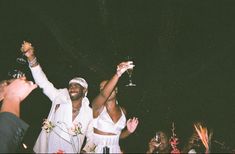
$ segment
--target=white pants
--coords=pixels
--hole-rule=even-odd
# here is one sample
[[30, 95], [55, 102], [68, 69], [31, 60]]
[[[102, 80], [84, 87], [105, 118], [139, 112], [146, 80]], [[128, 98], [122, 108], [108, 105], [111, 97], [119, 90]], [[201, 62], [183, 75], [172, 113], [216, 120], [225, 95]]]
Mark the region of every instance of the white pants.
[[109, 153], [121, 153], [121, 152], [119, 144], [119, 135], [101, 135], [94, 133], [93, 134], [93, 141], [96, 146], [95, 151], [95, 153], [103, 153], [103, 149], [106, 145], [109, 149]]

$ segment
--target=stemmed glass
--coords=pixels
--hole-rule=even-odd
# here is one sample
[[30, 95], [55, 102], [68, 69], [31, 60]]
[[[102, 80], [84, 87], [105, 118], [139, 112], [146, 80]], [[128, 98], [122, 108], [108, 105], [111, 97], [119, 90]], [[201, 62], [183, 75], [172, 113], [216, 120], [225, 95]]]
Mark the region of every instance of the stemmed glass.
[[[133, 68], [129, 68], [131, 69], [127, 69], [127, 71], [126, 71], [128, 75], [129, 81], [129, 83], [125, 86], [129, 87], [133, 87], [137, 85], [133, 83], [132, 80]], [[127, 60], [130, 61], [132, 61], [132, 57], [128, 56], [127, 55]]]

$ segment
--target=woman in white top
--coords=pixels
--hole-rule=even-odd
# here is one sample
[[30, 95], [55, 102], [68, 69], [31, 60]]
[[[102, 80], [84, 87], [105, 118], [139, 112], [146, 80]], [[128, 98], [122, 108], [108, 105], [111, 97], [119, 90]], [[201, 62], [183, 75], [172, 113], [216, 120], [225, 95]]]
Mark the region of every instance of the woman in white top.
[[[119, 142], [119, 138], [124, 138], [128, 136], [135, 131], [138, 124], [138, 119], [134, 117], [135, 118], [129, 119], [126, 123], [125, 111], [118, 105], [116, 97], [117, 91], [116, 85], [118, 81], [121, 76], [126, 70], [134, 67], [133, 62], [129, 61], [130, 62], [123, 62], [118, 65], [116, 74], [108, 81], [102, 81], [100, 85], [100, 92], [93, 101], [92, 104], [94, 123], [94, 130], [93, 141], [96, 147], [95, 150], [96, 153], [100, 153], [104, 152], [109, 153], [121, 153]], [[126, 126], [127, 126], [127, 129], [123, 130]]]

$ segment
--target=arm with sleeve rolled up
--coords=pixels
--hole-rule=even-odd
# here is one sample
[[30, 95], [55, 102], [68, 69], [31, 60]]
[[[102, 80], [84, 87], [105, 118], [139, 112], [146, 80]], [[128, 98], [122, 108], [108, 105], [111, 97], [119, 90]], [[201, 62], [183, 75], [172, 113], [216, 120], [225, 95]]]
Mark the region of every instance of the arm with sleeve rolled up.
[[47, 96], [48, 96], [51, 101], [55, 100], [54, 99], [58, 94], [58, 89], [56, 89], [52, 83], [48, 80], [46, 76], [38, 62], [36, 57], [34, 53], [35, 52], [33, 47], [32, 47], [31, 43], [24, 41], [22, 45], [21, 50], [27, 58], [28, 60], [30, 69], [35, 82], [39, 87], [43, 89], [43, 93]]
[[43, 93], [47, 96], [48, 96], [51, 101], [53, 101], [58, 94], [59, 90], [55, 88], [53, 84], [48, 80], [45, 74], [40, 66], [41, 65], [38, 65], [34, 67], [30, 67], [32, 74], [33, 77], [36, 84], [38, 84], [39, 87], [43, 89]]

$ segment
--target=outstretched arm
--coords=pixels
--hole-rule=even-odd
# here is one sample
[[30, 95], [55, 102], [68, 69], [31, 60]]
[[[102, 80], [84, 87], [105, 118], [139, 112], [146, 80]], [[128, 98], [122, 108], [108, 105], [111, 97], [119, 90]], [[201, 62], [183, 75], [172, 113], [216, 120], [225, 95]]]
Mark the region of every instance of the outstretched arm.
[[93, 113], [93, 117], [96, 118], [99, 114], [108, 98], [109, 98], [112, 92], [117, 84], [118, 81], [121, 76], [126, 70], [134, 67], [133, 62], [129, 61], [130, 62], [124, 62], [120, 63], [117, 67], [117, 71], [115, 75], [111, 78], [100, 92], [93, 101], [92, 104]]
[[119, 79], [119, 77], [116, 73], [108, 82], [105, 86], [95, 98], [92, 103], [93, 117], [96, 118], [99, 114], [103, 107], [105, 103], [111, 94], [115, 87]]
[[51, 101], [55, 100], [54, 99], [58, 94], [58, 89], [56, 89], [52, 83], [48, 80], [40, 65], [38, 63], [37, 59], [35, 55], [35, 51], [34, 48], [30, 42], [28, 42], [24, 41], [22, 45], [21, 50], [27, 58], [28, 59], [30, 70], [31, 68], [32, 75], [36, 83], [39, 87], [43, 89], [44, 94], [48, 96]]

